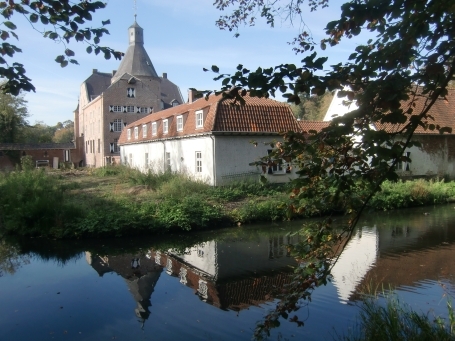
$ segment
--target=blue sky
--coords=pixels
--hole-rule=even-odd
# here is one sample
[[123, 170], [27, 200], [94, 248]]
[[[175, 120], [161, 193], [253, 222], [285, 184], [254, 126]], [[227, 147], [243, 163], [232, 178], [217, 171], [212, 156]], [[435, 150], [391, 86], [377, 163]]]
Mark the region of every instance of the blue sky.
[[[220, 87], [220, 82], [213, 81], [214, 74], [202, 71], [203, 67], [209, 68], [214, 64], [220, 67], [220, 71], [226, 73], [232, 72], [239, 63], [250, 69], [273, 66], [283, 63], [298, 63], [304, 56], [294, 54], [289, 43], [299, 31], [299, 26], [278, 23], [274, 29], [262, 23], [254, 27], [246, 27], [240, 30], [240, 37], [234, 38], [232, 32], [221, 31], [214, 25], [221, 13], [212, 4], [214, 0], [176, 0], [172, 1], [154, 0], [137, 0], [137, 22], [144, 29], [145, 47], [158, 74], [167, 73], [169, 79], [179, 86], [185, 100], [187, 99], [187, 89], [193, 87], [200, 89], [215, 89]], [[60, 121], [73, 119], [73, 111], [77, 105], [80, 85], [91, 73], [93, 68], [106, 73], [118, 69], [119, 61], [112, 59], [107, 61], [100, 55], [87, 55], [84, 44], [74, 43], [67, 46], [76, 52], [76, 58], [80, 65], [72, 65], [62, 68], [54, 60], [56, 56], [63, 53], [65, 46], [44, 38], [16, 13], [12, 20], [19, 27], [15, 32], [20, 36], [17, 45], [24, 51], [15, 59], [25, 65], [28, 74], [36, 88], [36, 93], [26, 93], [25, 98], [28, 102], [30, 125], [40, 120], [52, 126]], [[103, 20], [110, 19], [111, 23], [107, 27], [111, 34], [102, 38], [101, 45], [109, 46], [120, 51], [126, 51], [128, 44], [127, 28], [134, 22], [133, 0], [107, 0], [107, 7], [95, 14], [87, 26], [97, 27]], [[323, 38], [325, 24], [339, 16], [340, 0], [332, 0], [329, 8], [306, 14], [304, 19], [316, 42]], [[335, 48], [329, 48], [321, 54], [329, 57], [329, 64], [345, 61], [355, 46], [355, 41], [347, 41]], [[38, 24], [37, 29], [43, 28]]]

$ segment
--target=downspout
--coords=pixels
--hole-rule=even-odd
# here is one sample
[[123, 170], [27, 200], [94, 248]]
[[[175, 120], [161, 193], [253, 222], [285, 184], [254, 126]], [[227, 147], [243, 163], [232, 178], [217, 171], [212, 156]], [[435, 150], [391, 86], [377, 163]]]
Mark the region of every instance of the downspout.
[[163, 172], [166, 172], [166, 152], [165, 141], [161, 141], [163, 144]]
[[215, 145], [216, 147], [215, 140], [215, 136], [213, 135], [211, 135], [212, 143], [212, 151], [213, 169], [213, 177], [214, 181], [213, 185], [215, 186], [217, 185], [216, 170], [216, 160]]

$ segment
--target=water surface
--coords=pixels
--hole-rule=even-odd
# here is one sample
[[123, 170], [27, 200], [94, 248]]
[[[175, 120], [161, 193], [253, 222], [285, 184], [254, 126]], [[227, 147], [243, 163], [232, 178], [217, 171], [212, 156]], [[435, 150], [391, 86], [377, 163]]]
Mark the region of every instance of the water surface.
[[[20, 243], [0, 242], [0, 340], [251, 340], [257, 322], [277, 303], [276, 290], [290, 281], [289, 275], [297, 264], [290, 254], [286, 245], [298, 242], [299, 236], [295, 233], [302, 222], [236, 228], [166, 238], [55, 242], [35, 240]], [[297, 315], [306, 324], [302, 327], [284, 320], [272, 333], [270, 340], [298, 339], [315, 340], [332, 340], [334, 335], [346, 333], [358, 317], [360, 292], [395, 288], [401, 299], [417, 310], [442, 315], [447, 314], [445, 297], [453, 295], [453, 277], [455, 273], [455, 210], [452, 205], [369, 214], [333, 269], [333, 281], [314, 291], [311, 302], [304, 301]]]

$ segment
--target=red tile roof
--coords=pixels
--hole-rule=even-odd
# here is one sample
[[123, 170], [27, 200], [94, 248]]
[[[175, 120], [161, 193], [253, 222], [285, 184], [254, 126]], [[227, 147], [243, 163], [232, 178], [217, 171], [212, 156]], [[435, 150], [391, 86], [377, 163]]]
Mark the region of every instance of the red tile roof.
[[[455, 134], [455, 89], [448, 90], [447, 100], [442, 98], [438, 98], [428, 113], [433, 119], [429, 118], [423, 123], [439, 125], [441, 127], [448, 127], [452, 128], [452, 134]], [[407, 122], [404, 124], [399, 124], [383, 123], [377, 122], [375, 125], [378, 130], [385, 130], [386, 132], [393, 133], [400, 131]], [[421, 113], [425, 105], [427, 98], [425, 97], [419, 97], [415, 102], [415, 106], [412, 115], [417, 115]], [[420, 134], [431, 135], [440, 134], [437, 129], [433, 130], [425, 129], [421, 126], [418, 126], [414, 134]], [[403, 110], [406, 111], [410, 105], [410, 101], [409, 101], [402, 104]]]
[[307, 133], [312, 130], [319, 132], [324, 128], [328, 127], [331, 122], [329, 121], [308, 121], [302, 120], [298, 122], [302, 131], [302, 132]]
[[[233, 100], [219, 95], [212, 95], [207, 100], [203, 98], [191, 103], [187, 103], [151, 114], [130, 124], [123, 130], [119, 140], [119, 145], [154, 140], [165, 138], [172, 138], [211, 133], [219, 134], [224, 133], [253, 134], [264, 133], [272, 134], [291, 130], [296, 131], [301, 130], [290, 108], [287, 104], [264, 98], [245, 96], [245, 105], [235, 104]], [[127, 130], [134, 127], [139, 127], [139, 138], [135, 140], [133, 132], [130, 140], [127, 140]], [[196, 127], [196, 112], [203, 110], [203, 128]], [[180, 114], [183, 118], [183, 131], [177, 131], [177, 118]], [[162, 124], [164, 119], [169, 119], [168, 133], [164, 135]], [[151, 122], [157, 122], [157, 134], [152, 136]], [[142, 137], [142, 128], [143, 124], [147, 124], [147, 137]]]

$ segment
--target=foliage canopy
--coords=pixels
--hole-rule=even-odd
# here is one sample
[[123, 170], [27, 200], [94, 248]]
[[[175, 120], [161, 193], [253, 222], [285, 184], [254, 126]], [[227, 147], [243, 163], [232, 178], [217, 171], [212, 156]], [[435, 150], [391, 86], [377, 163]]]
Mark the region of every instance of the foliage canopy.
[[[17, 45], [9, 43], [13, 39], [20, 40], [16, 33], [17, 25], [13, 22], [14, 14], [23, 15], [33, 28], [45, 38], [61, 43], [63, 47], [63, 53], [55, 58], [56, 62], [65, 68], [69, 63], [78, 64], [77, 60], [73, 58], [76, 54], [67, 46], [71, 41], [87, 43], [87, 53], [103, 54], [105, 58], [110, 59], [112, 55], [117, 59], [121, 59], [122, 53], [99, 45], [101, 36], [110, 32], [104, 27], [109, 24], [109, 20], [103, 21], [101, 27], [95, 28], [82, 27], [86, 22], [92, 20], [92, 14], [101, 9], [105, 8], [106, 4], [100, 1], [84, 0], [73, 1], [63, 0], [42, 0], [38, 1], [22, 0], [10, 0], [8, 1], [0, 1], [0, 12], [4, 19], [0, 28], [0, 37], [3, 42], [0, 45], [0, 78], [5, 78], [6, 82], [1, 87], [3, 92], [17, 95], [22, 91], [36, 91], [30, 79], [25, 75], [26, 71], [24, 65], [14, 61], [14, 54], [22, 51]], [[41, 24], [44, 29], [37, 29], [36, 24]]]

